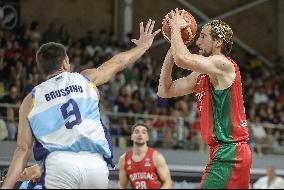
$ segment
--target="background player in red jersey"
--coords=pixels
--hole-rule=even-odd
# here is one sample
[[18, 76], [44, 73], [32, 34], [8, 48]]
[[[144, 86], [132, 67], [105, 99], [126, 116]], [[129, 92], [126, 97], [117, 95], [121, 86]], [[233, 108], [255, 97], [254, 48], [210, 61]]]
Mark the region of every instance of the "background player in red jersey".
[[132, 132], [131, 139], [133, 142], [133, 149], [128, 151], [123, 155], [121, 157], [119, 161], [119, 187], [126, 190], [129, 180], [131, 185], [135, 189], [161, 189], [159, 188], [167, 189], [171, 188], [172, 182], [169, 169], [164, 158], [162, 154], [152, 148], [147, 146], [147, 141], [149, 140], [148, 129], [147, 125], [140, 123], [136, 123], [132, 128]]
[[[158, 90], [159, 97], [167, 98], [186, 95], [195, 92], [198, 106], [202, 138], [210, 147], [210, 158], [202, 177], [201, 188], [249, 188], [251, 161], [252, 163], [251, 151], [247, 143], [248, 139], [248, 130], [243, 101], [241, 77], [237, 64], [229, 58], [226, 57], [232, 48], [233, 42], [233, 32], [229, 25], [219, 20], [214, 20], [208, 23], [204, 26], [196, 43], [199, 48], [199, 55], [190, 53], [181, 38], [181, 29], [189, 24], [182, 19], [183, 16], [176, 11], [171, 11], [170, 18], [167, 18], [171, 28], [171, 47], [166, 56], [161, 72]], [[174, 63], [179, 67], [193, 71], [189, 76], [172, 81], [172, 70]]]

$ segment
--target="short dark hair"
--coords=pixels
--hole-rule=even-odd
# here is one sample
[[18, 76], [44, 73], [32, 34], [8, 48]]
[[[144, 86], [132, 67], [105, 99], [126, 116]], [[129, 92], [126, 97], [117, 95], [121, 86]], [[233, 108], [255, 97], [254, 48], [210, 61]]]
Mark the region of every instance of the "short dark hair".
[[145, 127], [147, 130], [148, 131], [149, 131], [149, 127], [144, 123], [137, 123], [133, 125], [131, 129], [132, 134], [133, 133], [136, 127], [141, 126]]
[[64, 58], [65, 59], [67, 55], [67, 54], [64, 46], [58, 43], [52, 42], [48, 42], [50, 43], [43, 44], [39, 49], [37, 52], [36, 57], [36, 61], [41, 72], [46, 75], [50, 74], [56, 71], [62, 66]]

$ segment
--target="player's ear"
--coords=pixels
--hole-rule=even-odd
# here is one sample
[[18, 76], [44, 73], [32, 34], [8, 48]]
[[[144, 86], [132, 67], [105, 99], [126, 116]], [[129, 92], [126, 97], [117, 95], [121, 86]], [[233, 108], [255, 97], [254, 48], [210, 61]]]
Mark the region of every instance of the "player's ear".
[[133, 142], [133, 132], [131, 135], [131, 139]]
[[69, 63], [67, 58], [64, 59], [62, 64], [64, 64], [62, 66], [65, 71], [69, 71], [70, 67]]
[[216, 41], [215, 39], [215, 47], [218, 48], [222, 47], [223, 45], [223, 41], [221, 39], [217, 39]]
[[149, 139], [149, 133], [147, 133], [147, 137], [146, 140], [148, 143]]

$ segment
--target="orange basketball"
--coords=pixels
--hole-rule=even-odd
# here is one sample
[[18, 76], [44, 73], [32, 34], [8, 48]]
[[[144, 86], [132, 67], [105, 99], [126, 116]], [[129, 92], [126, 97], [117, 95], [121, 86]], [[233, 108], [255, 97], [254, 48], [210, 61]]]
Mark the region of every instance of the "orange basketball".
[[[185, 11], [184, 17], [186, 22], [187, 21], [189, 20], [191, 21], [191, 25], [181, 30], [183, 31], [181, 31], [183, 42], [184, 40], [185, 45], [190, 45], [193, 40], [193, 39], [196, 34], [197, 28], [197, 24], [194, 17], [187, 11]], [[164, 17], [162, 25], [162, 32], [164, 37], [170, 42], [171, 36], [171, 29], [167, 20]], [[192, 33], [192, 38], [190, 37], [191, 35], [190, 33]], [[180, 14], [182, 10], [179, 10]], [[168, 12], [169, 17], [171, 17]], [[190, 31], [191, 29], [191, 32]]]

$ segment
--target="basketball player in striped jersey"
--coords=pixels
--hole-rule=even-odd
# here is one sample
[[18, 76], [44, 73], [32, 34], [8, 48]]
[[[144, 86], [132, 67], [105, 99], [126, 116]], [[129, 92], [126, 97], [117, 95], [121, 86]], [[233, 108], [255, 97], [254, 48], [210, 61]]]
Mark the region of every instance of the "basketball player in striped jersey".
[[[240, 72], [237, 64], [226, 55], [231, 51], [233, 42], [233, 32], [229, 25], [222, 21], [218, 20], [214, 20], [204, 25], [196, 43], [200, 50], [199, 55], [190, 53], [184, 44], [181, 35], [181, 29], [188, 25], [177, 11], [171, 11], [171, 18], [167, 18], [171, 27], [171, 48], [166, 55], [161, 72], [158, 90], [158, 96], [165, 98], [183, 96], [195, 92], [198, 106], [202, 138], [210, 147], [210, 158], [202, 177], [201, 188], [249, 188], [250, 176], [250, 171], [252, 160], [251, 150], [247, 143], [248, 139], [248, 129], [245, 111], [243, 103], [242, 86]], [[192, 72], [189, 76], [172, 81], [172, 69], [174, 64], [183, 69], [191, 70]]]
[[24, 100], [20, 108], [20, 112], [17, 147], [2, 188], [13, 188], [21, 173], [25, 168], [30, 157], [32, 147], [34, 142], [33, 150], [35, 159], [40, 163], [42, 173], [39, 181], [43, 188], [58, 188], [62, 189], [69, 188], [107, 188], [108, 184], [108, 173], [107, 163], [111, 164], [112, 154], [111, 138], [107, 130], [103, 125], [100, 119], [99, 102], [99, 96], [96, 87], [109, 81], [114, 75], [139, 59], [150, 47], [154, 38], [160, 30], [153, 32], [155, 22], [149, 20], [145, 27], [140, 22], [140, 38], [133, 41], [137, 46], [128, 51], [120, 53], [104, 63], [98, 68], [85, 70], [81, 73], [70, 73], [70, 66], [68, 57], [64, 46], [56, 43], [48, 43], [41, 46], [37, 53], [37, 63], [41, 71], [46, 77], [46, 81], [35, 87], [32, 92]]
[[127, 189], [129, 181], [131, 186], [131, 187], [135, 189], [168, 189], [172, 187], [172, 182], [169, 169], [166, 163], [165, 159], [161, 153], [152, 148], [147, 146], [147, 141], [149, 140], [148, 129], [147, 125], [140, 123], [136, 123], [132, 128], [132, 132], [131, 139], [133, 142], [133, 148], [122, 155], [119, 161], [119, 187], [122, 189]]

